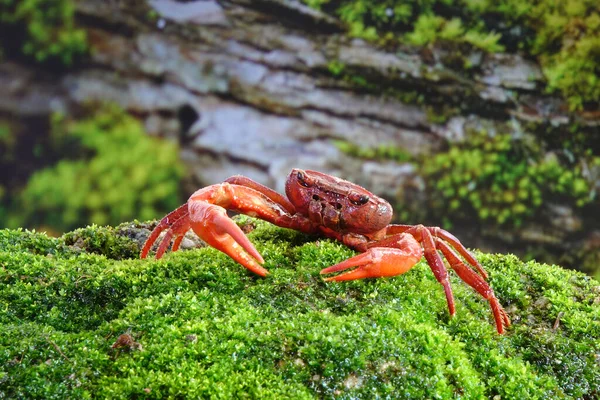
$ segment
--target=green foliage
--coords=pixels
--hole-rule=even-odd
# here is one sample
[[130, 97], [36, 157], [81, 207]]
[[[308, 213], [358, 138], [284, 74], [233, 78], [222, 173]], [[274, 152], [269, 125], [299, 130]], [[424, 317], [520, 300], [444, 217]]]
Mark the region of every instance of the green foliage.
[[342, 76], [344, 72], [345, 68], [345, 64], [342, 63], [338, 61], [333, 61], [329, 63], [328, 62], [327, 68], [328, 66], [328, 71], [334, 76]]
[[[475, 47], [491, 52], [503, 51], [504, 47], [497, 43], [502, 36], [494, 32], [488, 32], [483, 22], [464, 12], [460, 17], [446, 19], [435, 11], [450, 11], [443, 9], [452, 7], [452, 1], [436, 1], [422, 2], [413, 0], [402, 2], [387, 0], [372, 1], [364, 0], [353, 0], [337, 2], [332, 2], [320, 0], [306, 0], [307, 4], [312, 7], [336, 13], [348, 26], [351, 35], [371, 40], [382, 40], [386, 41], [394, 39], [421, 46], [441, 40], [468, 43]], [[448, 12], [451, 16], [457, 12]]]
[[409, 43], [420, 46], [426, 45], [441, 40], [451, 41], [459, 43], [466, 43], [470, 44], [474, 47], [479, 48], [488, 52], [500, 52], [504, 51], [504, 47], [498, 43], [501, 35], [494, 32], [484, 32], [483, 29], [475, 30], [476, 29], [467, 30], [463, 27], [461, 19], [457, 18], [453, 18], [449, 20], [439, 16], [427, 14], [421, 14], [415, 23], [414, 30], [404, 37]]
[[0, 230], [0, 242], [2, 245], [1, 249], [6, 252], [21, 253], [29, 253], [35, 255], [41, 255], [45, 256], [59, 253], [64, 255], [68, 250], [62, 246], [59, 239], [47, 236], [46, 234], [33, 231], [24, 230], [20, 228], [16, 230]]
[[600, 8], [596, 0], [572, 0], [564, 2], [557, 2], [546, 0], [539, 3], [533, 10], [536, 19], [540, 27], [532, 48], [536, 54], [540, 54], [545, 73], [548, 79], [548, 90], [553, 91], [559, 90], [568, 98], [572, 109], [580, 109], [588, 102], [593, 102], [597, 106], [600, 102]]
[[333, 143], [338, 149], [344, 153], [357, 158], [383, 160], [391, 160], [399, 162], [405, 162], [411, 160], [413, 157], [402, 148], [386, 145], [380, 145], [373, 148], [361, 147], [344, 140], [334, 140]]
[[84, 54], [88, 51], [86, 32], [75, 27], [74, 18], [75, 6], [73, 0], [0, 0], [0, 30], [4, 37], [1, 41], [6, 47], [13, 47], [17, 46], [19, 51], [26, 55], [34, 58], [39, 62], [50, 60], [58, 60], [64, 64], [69, 65], [78, 57]]
[[[65, 238], [54, 239], [32, 232], [0, 230], [0, 382], [0, 398], [210, 398], [376, 398], [596, 398], [600, 379], [596, 356], [600, 350], [600, 308], [598, 283], [582, 274], [532, 262], [525, 264], [513, 256], [476, 254], [490, 274], [491, 284], [502, 304], [506, 306], [514, 325], [504, 337], [496, 334], [488, 303], [451, 273], [458, 314], [449, 320], [443, 290], [424, 261], [407, 273], [395, 278], [324, 284], [318, 270], [353, 255], [347, 247], [329, 240], [314, 241], [302, 234], [257, 221], [249, 236], [265, 259], [271, 274], [262, 280], [211, 247], [169, 254], [161, 260], [112, 260], [101, 254], [89, 254], [65, 245]], [[126, 334], [139, 345], [112, 348], [121, 334]], [[86, 235], [92, 237], [95, 227], [88, 227]], [[129, 239], [113, 238], [113, 243]]]
[[[344, 0], [335, 2], [326, 0], [304, 0], [308, 5], [336, 15], [347, 24], [351, 35], [383, 43], [405, 42], [420, 46], [442, 41], [468, 45], [488, 52], [515, 51], [527, 52], [540, 58], [541, 64], [548, 81], [548, 91], [561, 91], [567, 99], [572, 109], [593, 108], [600, 103], [600, 11], [597, 0], [571, 0], [565, 1], [545, 0], [526, 2], [519, 0], [507, 0], [497, 1], [435, 0], [425, 1], [409, 0], [401, 2], [390, 0]], [[464, 67], [470, 67], [469, 62], [465, 60]], [[462, 53], [460, 46], [456, 53]]]
[[555, 155], [540, 159], [533, 150], [529, 152], [525, 144], [506, 135], [489, 137], [485, 134], [479, 134], [461, 144], [452, 146], [447, 152], [438, 154], [422, 163], [422, 171], [431, 183], [435, 205], [443, 214], [475, 210], [481, 220], [490, 220], [499, 224], [510, 223], [518, 225], [525, 219], [535, 214], [545, 199], [561, 197], [580, 207], [592, 201], [594, 196], [593, 185], [584, 178], [580, 166], [564, 166]]
[[147, 137], [140, 122], [116, 107], [107, 106], [95, 112], [94, 116], [81, 120], [70, 120], [55, 114], [52, 123], [53, 144], [67, 154], [74, 154], [75, 159], [62, 159], [54, 166], [34, 172], [20, 196], [20, 209], [24, 212], [22, 224], [32, 226], [47, 226], [62, 230], [72, 229], [85, 223], [113, 224], [136, 217], [145, 218], [154, 218], [180, 204], [178, 190], [183, 171], [178, 158], [178, 151], [174, 144]]
[[71, 232], [66, 233], [61, 237], [65, 245], [70, 246], [82, 252], [101, 254], [108, 258], [118, 260], [138, 257], [140, 250], [136, 242], [131, 240], [128, 234], [132, 229], [129, 224], [123, 224], [115, 228], [108, 226], [99, 226], [93, 225], [77, 229]]

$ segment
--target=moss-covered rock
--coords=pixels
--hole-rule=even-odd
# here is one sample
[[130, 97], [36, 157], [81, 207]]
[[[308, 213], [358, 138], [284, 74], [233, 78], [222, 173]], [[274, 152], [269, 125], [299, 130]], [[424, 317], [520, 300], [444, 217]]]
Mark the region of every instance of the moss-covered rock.
[[508, 134], [489, 135], [485, 132], [471, 133], [465, 141], [457, 143], [446, 152], [441, 152], [421, 163], [420, 167], [427, 180], [433, 194], [431, 208], [442, 215], [462, 214], [477, 215], [481, 221], [490, 221], [499, 225], [509, 223], [519, 227], [523, 221], [532, 220], [545, 201], [551, 199], [573, 207], [580, 208], [593, 202], [596, 196], [593, 178], [583, 170], [582, 165], [594, 168], [600, 165], [600, 157], [587, 156], [581, 165], [562, 159], [554, 152], [545, 153], [538, 148], [532, 137], [517, 139]]
[[[600, 290], [598, 282], [582, 274], [532, 262], [524, 263], [510, 255], [476, 254], [491, 275], [491, 284], [515, 324], [505, 336], [496, 335], [488, 304], [457, 278], [452, 278], [457, 304], [457, 317], [449, 319], [443, 292], [424, 261], [402, 277], [329, 284], [322, 282], [318, 270], [353, 255], [351, 250], [331, 240], [320, 240], [258, 221], [249, 236], [264, 257], [271, 274], [265, 279], [252, 275], [223, 254], [210, 248], [170, 253], [161, 260], [138, 260], [129, 248], [139, 246], [140, 237], [129, 230], [92, 227], [54, 239], [39, 233], [17, 230], [0, 230], [0, 398], [166, 398], [212, 396], [222, 398], [340, 397], [345, 398], [493, 398], [597, 398], [600, 385]], [[115, 260], [119, 248], [127, 254], [124, 260]]]
[[[548, 0], [525, 2], [517, 0], [507, 0], [499, 2], [487, 1], [436, 0], [426, 1], [409, 0], [401, 2], [386, 0], [302, 0], [308, 5], [339, 17], [347, 26], [350, 35], [385, 44], [397, 42], [423, 46], [438, 42], [459, 45], [458, 50], [464, 45], [487, 52], [525, 52], [538, 57], [548, 81], [547, 88], [549, 92], [561, 91], [572, 109], [596, 109], [600, 101], [599, 59], [600, 37], [600, 18], [597, 0], [574, 0], [559, 2]], [[461, 51], [457, 50], [453, 58], [463, 62], [455, 63], [468, 70], [473, 66], [470, 60], [461, 56]]]

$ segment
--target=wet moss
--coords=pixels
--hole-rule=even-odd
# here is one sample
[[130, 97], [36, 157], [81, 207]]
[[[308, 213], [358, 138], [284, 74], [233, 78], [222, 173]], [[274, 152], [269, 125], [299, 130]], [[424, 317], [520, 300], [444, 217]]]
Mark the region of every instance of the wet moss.
[[[217, 250], [205, 248], [168, 254], [162, 260], [114, 259], [114, 248], [95, 245], [93, 254], [65, 245], [66, 237], [55, 239], [36, 233], [14, 230], [0, 230], [0, 349], [0, 396], [8, 398], [164, 398], [168, 397], [367, 398], [390, 396], [397, 398], [559, 398], [593, 398], [599, 395], [600, 288], [598, 282], [582, 274], [532, 262], [524, 263], [512, 255], [476, 254], [491, 275], [491, 284], [515, 324], [505, 336], [496, 335], [488, 304], [455, 277], [451, 277], [457, 304], [457, 317], [449, 319], [443, 291], [423, 261], [407, 274], [395, 278], [327, 284], [320, 279], [319, 270], [354, 254], [340, 243], [311, 237], [257, 221], [249, 236], [263, 255], [271, 274], [265, 279], [254, 276]], [[97, 229], [101, 244], [118, 231], [90, 226], [76, 235], [93, 238]], [[122, 346], [124, 333], [135, 346]], [[125, 239], [113, 237], [114, 244]]]

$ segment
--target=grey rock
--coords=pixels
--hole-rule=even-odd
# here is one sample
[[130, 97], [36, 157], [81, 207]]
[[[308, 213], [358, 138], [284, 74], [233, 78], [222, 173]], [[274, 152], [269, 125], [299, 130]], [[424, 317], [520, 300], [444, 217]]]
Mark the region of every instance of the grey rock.
[[544, 79], [542, 71], [538, 65], [530, 61], [524, 59], [520, 56], [515, 54], [493, 54], [486, 57], [482, 65], [483, 74], [477, 80], [491, 86], [499, 86], [511, 89], [534, 90], [540, 82]]

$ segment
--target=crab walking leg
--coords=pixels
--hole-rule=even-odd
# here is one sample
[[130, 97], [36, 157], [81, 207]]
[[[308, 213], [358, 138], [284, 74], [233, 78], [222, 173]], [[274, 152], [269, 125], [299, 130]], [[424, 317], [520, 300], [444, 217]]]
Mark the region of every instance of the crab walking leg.
[[452, 290], [448, 278], [448, 274], [441, 257], [436, 248], [433, 236], [432, 236], [430, 231], [423, 225], [419, 225], [411, 227], [404, 233], [414, 236], [417, 241], [423, 244], [424, 255], [435, 277], [442, 285], [444, 289], [450, 315], [455, 316], [455, 307]]
[[156, 259], [160, 259], [166, 251], [173, 237], [175, 237], [175, 241], [173, 244], [172, 251], [176, 251], [178, 249], [179, 245], [185, 234], [190, 228], [190, 220], [187, 214], [182, 217], [173, 223], [173, 225], [168, 229], [157, 250], [156, 255]]
[[457, 238], [449, 232], [438, 227], [428, 227], [427, 229], [431, 232], [433, 236], [451, 244], [453, 248], [457, 250], [465, 259], [471, 265], [475, 267], [484, 280], [488, 280], [488, 275], [479, 262], [472, 254], [471, 252], [467, 250]]
[[185, 232], [181, 235], [176, 237], [175, 241], [173, 242], [172, 251], [174, 252], [178, 250], [180, 245], [182, 241], [185, 236]]
[[463, 280], [489, 301], [492, 309], [498, 333], [500, 334], [504, 333], [504, 329], [510, 326], [510, 320], [506, 312], [501, 306], [489, 284], [480, 276], [476, 274], [473, 270], [465, 265], [460, 258], [443, 240], [436, 239], [437, 246], [442, 252], [448, 261], [451, 267], [459, 276]]
[[360, 254], [333, 266], [323, 269], [319, 274], [325, 274], [342, 271], [356, 267], [358, 267], [342, 274], [324, 279], [326, 281], [342, 281], [369, 278], [390, 277], [402, 274], [409, 270], [422, 258], [423, 252], [419, 243], [410, 235], [403, 235], [397, 238], [393, 247], [372, 247]]
[[165, 216], [161, 220], [153, 230], [147, 239], [140, 253], [140, 258], [145, 259], [147, 255], [151, 248], [154, 243], [159, 236], [161, 232], [170, 227], [173, 223], [181, 218], [186, 217], [188, 213], [188, 204], [186, 203], [176, 209]]
[[451, 244], [456, 251], [467, 260], [468, 263], [472, 266], [487, 280], [488, 275], [476, 258], [471, 254], [454, 235], [438, 227], [427, 227], [420, 225], [412, 226], [414, 225], [394, 225], [396, 224], [388, 226], [386, 234], [390, 235], [407, 232], [407, 233], [411, 233], [423, 227], [432, 234], [433, 237], [438, 237]]

